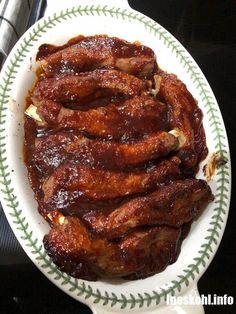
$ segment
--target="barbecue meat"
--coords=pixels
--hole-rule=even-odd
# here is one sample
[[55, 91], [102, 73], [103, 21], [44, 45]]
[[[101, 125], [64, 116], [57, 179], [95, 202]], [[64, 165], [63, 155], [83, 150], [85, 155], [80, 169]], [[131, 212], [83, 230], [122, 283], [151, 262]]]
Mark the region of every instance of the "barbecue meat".
[[42, 188], [44, 193], [44, 201], [50, 204], [54, 209], [59, 208], [65, 208], [71, 204], [78, 204], [78, 201], [85, 198], [96, 201], [113, 199], [138, 193], [144, 193], [154, 189], [168, 181], [177, 178], [180, 174], [179, 168], [180, 160], [176, 157], [172, 157], [172, 158], [160, 161], [158, 164], [146, 170], [133, 172], [118, 172], [86, 167], [79, 164], [64, 164], [58, 167], [45, 181]]
[[52, 101], [42, 101], [38, 107], [37, 112], [43, 121], [36, 123], [42, 127], [67, 128], [76, 129], [84, 132], [89, 135], [109, 139], [121, 139], [126, 140], [130, 138], [135, 138], [161, 130], [166, 130], [167, 126], [167, 107], [150, 96], [138, 96], [120, 103], [121, 104], [112, 104], [102, 107], [85, 111], [68, 109], [59, 104]]
[[75, 277], [93, 280], [99, 277], [123, 277], [142, 278], [161, 271], [169, 264], [175, 261], [179, 253], [181, 229], [166, 227], [167, 226], [150, 228], [133, 232], [117, 243], [110, 242], [103, 238], [98, 237], [94, 238], [90, 235], [88, 231], [78, 218], [74, 217], [64, 217], [62, 224], [55, 224], [50, 231], [44, 238], [44, 246], [47, 252], [54, 262], [61, 270], [66, 272]]
[[111, 239], [119, 237], [131, 231], [138, 226], [153, 225], [166, 225], [174, 227], [179, 227], [199, 216], [199, 215], [209, 202], [213, 200], [213, 196], [209, 187], [204, 180], [190, 179], [188, 180], [176, 181], [160, 188], [156, 191], [146, 196], [136, 198], [126, 203], [112, 212], [107, 217], [102, 211], [92, 216], [85, 217], [86, 220], [90, 227], [96, 232], [107, 238]]
[[48, 175], [61, 164], [66, 161], [88, 165], [94, 167], [98, 167], [106, 169], [124, 169], [128, 167], [135, 166], [147, 161], [165, 156], [170, 152], [177, 148], [178, 144], [178, 139], [171, 134], [163, 131], [158, 132], [138, 141], [130, 143], [120, 143], [108, 141], [104, 141], [93, 139], [89, 139], [81, 135], [77, 135], [73, 132], [58, 131], [57, 133], [44, 136], [36, 140], [36, 146], [33, 155], [33, 160], [38, 170], [44, 173], [44, 175]]
[[171, 128], [175, 128], [181, 130], [185, 137], [185, 142], [179, 151], [178, 155], [181, 159], [185, 167], [190, 168], [194, 168], [199, 162], [205, 158], [207, 154], [207, 150], [202, 122], [202, 113], [193, 97], [186, 87], [184, 83], [177, 79], [176, 75], [160, 72], [161, 81], [160, 88], [158, 95], [165, 103], [169, 105], [170, 111], [169, 110], [170, 124]]
[[40, 60], [44, 71], [49, 76], [61, 73], [76, 73], [88, 71], [100, 68], [117, 69], [130, 74], [147, 77], [153, 73], [155, 65], [155, 56], [153, 51], [149, 48], [140, 44], [130, 43], [115, 37], [109, 37], [104, 35], [86, 37], [80, 36], [67, 44], [62, 46], [54, 46], [46, 44], [40, 46], [37, 55], [37, 60]]
[[95, 71], [80, 73], [77, 75], [65, 75], [49, 78], [42, 77], [35, 85], [32, 95], [32, 99], [35, 101], [43, 99], [47, 99], [62, 103], [77, 102], [82, 101], [86, 103], [96, 98], [108, 96], [125, 96], [129, 97], [147, 93], [150, 85], [148, 81], [140, 79], [134, 76], [115, 70], [93, 70]]
[[77, 278], [92, 280], [105, 277], [121, 277], [127, 279], [144, 278], [163, 270], [177, 259], [181, 244], [190, 229], [191, 224], [202, 212], [209, 202], [214, 199], [211, 190], [206, 181], [195, 179], [199, 164], [207, 155], [206, 141], [202, 121], [202, 113], [195, 100], [186, 87], [175, 75], [166, 73], [158, 67], [154, 52], [149, 48], [138, 43], [130, 43], [121, 39], [104, 35], [87, 36], [76, 36], [60, 47], [47, 44], [40, 46], [36, 59], [40, 63], [37, 80], [28, 95], [25, 124], [25, 161], [29, 175], [29, 181], [35, 194], [39, 212], [50, 225], [51, 229], [43, 241], [46, 252], [61, 270]]
[[63, 131], [53, 134], [45, 135], [35, 139], [35, 148], [32, 155], [32, 162], [36, 167], [44, 176], [48, 175], [61, 164], [67, 159], [66, 151], [66, 147], [72, 143], [78, 140], [82, 139], [81, 135], [74, 132]]

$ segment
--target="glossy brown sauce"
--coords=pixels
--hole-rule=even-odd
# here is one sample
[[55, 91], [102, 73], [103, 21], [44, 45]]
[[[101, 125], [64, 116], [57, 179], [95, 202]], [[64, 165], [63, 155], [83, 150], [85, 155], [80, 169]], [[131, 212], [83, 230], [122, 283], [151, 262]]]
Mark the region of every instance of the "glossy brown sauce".
[[[183, 116], [186, 116], [190, 121], [193, 137], [191, 141], [197, 161], [192, 167], [185, 167], [183, 162], [180, 166], [181, 172], [178, 179], [194, 178], [198, 170], [199, 162], [205, 159], [208, 152], [205, 139], [205, 133], [202, 124], [202, 112], [191, 98], [190, 103], [194, 102], [193, 108], [182, 108], [181, 114], [172, 116], [173, 106], [161, 93], [154, 97], [149, 94], [148, 97], [153, 97], [157, 103], [160, 99], [164, 104], [159, 105], [165, 108], [161, 114], [159, 119], [153, 127], [150, 123], [150, 119], [143, 120], [141, 124], [139, 122], [134, 126], [141, 130], [141, 136], [124, 136], [118, 139], [110, 137], [104, 138], [97, 137], [84, 130], [48, 123], [48, 125], [42, 127], [31, 118], [25, 115], [24, 126], [25, 135], [24, 150], [24, 159], [28, 172], [29, 181], [39, 205], [38, 209], [41, 215], [51, 224], [48, 214], [58, 209], [54, 207], [45, 201], [45, 192], [43, 189], [44, 182], [54, 173], [54, 170], [62, 165], [70, 164], [72, 168], [76, 163], [97, 169], [91, 162], [86, 164], [86, 151], [85, 157], [81, 158], [64, 153], [64, 149], [74, 141], [81, 138], [96, 139], [99, 141], [128, 144], [135, 143], [139, 140], [147, 138], [152, 134], [158, 131], [163, 130], [169, 132], [172, 128], [171, 123], [174, 121], [177, 125], [181, 125]], [[60, 203], [60, 210], [63, 215], [77, 216], [84, 220], [86, 226], [86, 221], [95, 215], [100, 209], [106, 215], [126, 202], [140, 196], [150, 193], [153, 189], [146, 192], [124, 196], [109, 200], [99, 200], [95, 201], [85, 197], [63, 208], [63, 203]], [[85, 112], [112, 105], [117, 106], [121, 103], [130, 98], [130, 96], [124, 95], [114, 95], [109, 90], [105, 96], [88, 98], [77, 101], [64, 102], [61, 108], [77, 111]], [[106, 51], [112, 51], [114, 60], [117, 58], [127, 58], [142, 55], [142, 59], [145, 53], [149, 58], [151, 54], [150, 49], [140, 44], [132, 45], [121, 40], [115, 41], [111, 38], [104, 36], [104, 45], [106, 44]], [[95, 45], [93, 49], [97, 50], [96, 44], [96, 40], [91, 43], [89, 39], [86, 42], [86, 37], [79, 35], [61, 46], [57, 46], [45, 44], [40, 47], [37, 56], [37, 60], [41, 60], [46, 59], [64, 50], [69, 53], [66, 49], [75, 48], [78, 44], [84, 49], [88, 48], [92, 49], [91, 45]], [[162, 160], [167, 157], [164, 156], [156, 159], [147, 160], [135, 166], [128, 166], [122, 170], [125, 174], [130, 172], [134, 173], [144, 172], [148, 173]], [[45, 145], [41, 152], [40, 158], [34, 155], [37, 143], [43, 138], [45, 141], [48, 135], [58, 134], [63, 131], [61, 142]], [[26, 108], [34, 102], [34, 90], [38, 81], [43, 80], [46, 76], [43, 68], [40, 66], [36, 72], [37, 78], [36, 82], [26, 99]], [[143, 75], [135, 74], [143, 81], [149, 80], [152, 88], [155, 89], [153, 75], [165, 73], [159, 69], [156, 60], [150, 73]], [[60, 66], [55, 70], [58, 64], [56, 62], [49, 70], [50, 74], [56, 81], [62, 78], [67, 71], [63, 72]], [[114, 156], [108, 151], [101, 169], [106, 169], [106, 165], [112, 165]], [[44, 154], [49, 161], [51, 168], [40, 168], [39, 161], [44, 159]], [[183, 226], [180, 243], [188, 232], [191, 224], [191, 221]], [[121, 123], [129, 125], [134, 121], [133, 116], [137, 113], [132, 113]], [[77, 75], [78, 68], [71, 60], [71, 65], [69, 65], [69, 72]], [[187, 147], [182, 155], [186, 160], [188, 157], [188, 148], [191, 156], [192, 151]], [[98, 150], [93, 154], [92, 158], [99, 159], [99, 146]], [[168, 158], [177, 155], [177, 151], [174, 150], [168, 154]], [[174, 256], [169, 262], [174, 262], [178, 256], [179, 248]], [[111, 169], [107, 166], [108, 170], [119, 173], [119, 169]], [[119, 124], [108, 126], [117, 130]], [[176, 179], [170, 177], [163, 185]], [[57, 120], [59, 109], [55, 113], [54, 121]], [[141, 62], [137, 64], [137, 71], [140, 71]], [[75, 118], [74, 125], [76, 125], [76, 117], [71, 117], [71, 122]], [[176, 101], [181, 104], [182, 99], [178, 98]], [[187, 95], [184, 99], [187, 103], [189, 95]], [[132, 67], [131, 73], [135, 73]], [[84, 68], [87, 69], [86, 61]], [[183, 83], [178, 81], [177, 85]], [[89, 70], [94, 70], [92, 66]], [[57, 197], [61, 197], [60, 192]], [[52, 68], [54, 72], [50, 72]], [[174, 84], [174, 88], [178, 88]], [[46, 118], [46, 110], [44, 113]], [[143, 273], [143, 277], [147, 276]], [[121, 67], [123, 70], [123, 63]], [[57, 58], [54, 59], [58, 62]]]
[[[42, 198], [43, 198], [42, 183], [45, 179], [45, 173], [38, 170], [33, 161], [33, 153], [35, 149], [35, 141], [39, 138], [48, 134], [52, 134], [58, 131], [51, 128], [42, 128], [37, 125], [34, 120], [25, 115], [25, 122], [24, 127], [25, 133], [24, 158], [28, 171], [30, 183], [35, 194], [36, 200], [41, 204], [43, 203]], [[194, 113], [192, 119], [192, 125], [195, 135], [196, 150], [199, 155], [199, 161], [203, 160], [206, 156], [208, 151], [205, 142], [205, 133], [202, 124], [202, 113], [200, 109], [197, 109]], [[116, 104], [124, 100], [124, 97], [117, 97], [111, 96], [98, 98], [90, 101], [86, 99], [86, 106], [82, 103], [65, 103], [63, 104], [65, 108], [75, 109], [85, 111], [98, 108], [112, 103]], [[71, 39], [65, 44], [61, 46], [56, 46], [48, 44], [45, 44], [41, 46], [37, 55], [38, 60], [42, 59], [66, 48], [76, 45], [87, 37], [80, 35]], [[114, 49], [116, 55], [118, 55], [117, 49], [119, 52], [119, 56], [126, 57], [139, 54], [135, 51], [135, 46], [124, 45], [123, 50], [121, 47], [123, 41], [119, 41], [114, 45], [112, 38], [104, 37], [104, 41]], [[104, 202], [99, 203], [99, 202], [94, 203], [89, 201], [79, 205], [87, 212], [92, 208], [93, 209], [101, 208], [102, 205], [105, 208], [113, 208], [123, 202], [122, 198], [118, 200], [104, 203]], [[198, 170], [198, 164], [192, 169], [183, 169], [183, 176], [193, 177]], [[141, 169], [147, 169], [153, 165], [154, 161], [149, 161], [131, 170], [135, 171]], [[41, 80], [44, 75], [44, 70], [39, 66], [35, 73], [37, 77], [35, 85], [36, 85], [38, 80]], [[164, 122], [162, 122], [162, 129], [170, 129], [168, 116]], [[26, 109], [32, 102], [30, 92], [26, 99]], [[145, 136], [145, 131], [150, 126], [143, 121], [142, 129]], [[153, 74], [162, 72], [162, 70], [158, 69], [156, 61]], [[107, 164], [111, 163], [112, 156], [106, 155]], [[72, 129], [68, 129], [67, 132], [71, 132], [75, 134], [80, 134], [80, 132]], [[122, 140], [123, 142], [130, 143], [136, 140], [134, 139], [130, 138], [127, 140]], [[40, 204], [40, 211], [43, 212], [45, 218], [44, 210]], [[47, 149], [53, 154], [53, 147]], [[83, 46], [89, 45], [89, 39], [88, 43], [84, 42]], [[91, 137], [91, 136], [84, 131], [85, 136]], [[135, 44], [142, 47], [140, 43], [136, 42]], [[71, 209], [70, 213], [74, 213], [74, 209]], [[57, 75], [61, 75], [56, 73], [55, 78], [57, 80]], [[67, 163], [66, 158], [62, 162]]]

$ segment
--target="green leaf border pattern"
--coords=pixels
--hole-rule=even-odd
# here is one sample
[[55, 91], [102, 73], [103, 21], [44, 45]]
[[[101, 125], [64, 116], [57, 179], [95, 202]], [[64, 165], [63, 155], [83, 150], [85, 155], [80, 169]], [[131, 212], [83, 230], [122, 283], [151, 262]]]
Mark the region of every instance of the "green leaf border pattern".
[[211, 131], [214, 135], [215, 149], [224, 159], [227, 155], [227, 140], [221, 127], [221, 120], [218, 113], [217, 105], [202, 75], [192, 60], [182, 47], [174, 40], [172, 36], [150, 19], [135, 11], [113, 7], [103, 6], [87, 6], [84, 7], [80, 6], [71, 8], [49, 17], [36, 25], [25, 37], [5, 68], [0, 89], [0, 172], [1, 194], [9, 210], [9, 215], [12, 216], [12, 222], [20, 232], [21, 238], [31, 250], [31, 252], [39, 262], [39, 266], [47, 270], [48, 275], [52, 276], [56, 280], [60, 280], [61, 285], [69, 284], [68, 292], [73, 292], [85, 299], [91, 299], [94, 304], [98, 303], [112, 307], [117, 305], [122, 309], [142, 308], [143, 306], [158, 305], [161, 301], [165, 300], [168, 294], [173, 295], [181, 291], [183, 285], [188, 286], [193, 279], [199, 274], [200, 268], [205, 267], [213, 252], [215, 247], [218, 243], [224, 220], [224, 216], [227, 215], [227, 203], [229, 200], [229, 192], [227, 186], [230, 182], [230, 170], [228, 164], [218, 170], [217, 175], [217, 191], [215, 203], [214, 213], [211, 219], [208, 234], [205, 238], [205, 242], [201, 245], [201, 249], [193, 260], [193, 262], [177, 276], [178, 280], [173, 280], [167, 289], [163, 289], [160, 293], [155, 292], [133, 295], [131, 292], [128, 297], [123, 294], [118, 295], [112, 292], [106, 292], [102, 293], [98, 288], [95, 292], [91, 286], [83, 281], [73, 278], [64, 273], [60, 272], [47, 256], [42, 246], [37, 239], [33, 237], [33, 233], [19, 208], [19, 204], [14, 193], [11, 183], [9, 167], [7, 163], [6, 148], [6, 137], [4, 125], [6, 116], [7, 104], [10, 96], [11, 86], [16, 78], [17, 72], [21, 62], [25, 59], [30, 47], [50, 28], [63, 21], [74, 17], [86, 15], [102, 15], [130, 21], [137, 21], [143, 24], [146, 30], [154, 35], [160, 40], [174, 53], [188, 73], [199, 92], [208, 115], [210, 123]]

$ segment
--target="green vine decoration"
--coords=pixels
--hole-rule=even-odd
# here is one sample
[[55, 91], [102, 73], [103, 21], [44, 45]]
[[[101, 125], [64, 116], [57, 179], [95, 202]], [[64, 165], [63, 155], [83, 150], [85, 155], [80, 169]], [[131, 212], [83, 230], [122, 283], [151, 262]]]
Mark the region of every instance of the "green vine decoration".
[[118, 304], [121, 309], [133, 309], [136, 307], [142, 308], [144, 306], [158, 305], [161, 301], [165, 301], [169, 294], [173, 295], [177, 292], [180, 292], [183, 286], [188, 286], [196, 277], [200, 272], [200, 268], [206, 267], [207, 262], [219, 241], [223, 222], [224, 222], [223, 216], [226, 215], [229, 190], [227, 186], [230, 182], [230, 173], [229, 166], [226, 165], [218, 170], [217, 175], [217, 189], [214, 212], [210, 222], [210, 226], [207, 230], [208, 234], [205, 238], [206, 242], [202, 244], [197, 256], [193, 259], [193, 263], [189, 264], [176, 279], [171, 281], [171, 285], [165, 289], [162, 288], [160, 293], [153, 291], [150, 293], [137, 293], [137, 295], [130, 293], [129, 296], [122, 294], [118, 296], [114, 293], [105, 291], [103, 294], [99, 289], [93, 290], [92, 286], [84, 281], [73, 278], [66, 274], [59, 271], [49, 258], [37, 238], [35, 238], [26, 219], [23, 215], [13, 189], [11, 180], [9, 167], [7, 163], [6, 148], [6, 132], [5, 128], [6, 118], [6, 112], [12, 86], [16, 77], [21, 63], [27, 56], [30, 51], [30, 47], [34, 46], [47, 30], [68, 19], [85, 15], [91, 16], [96, 15], [101, 16], [109, 16], [118, 19], [140, 22], [149, 33], [153, 34], [168, 47], [171, 51], [179, 60], [181, 64], [186, 70], [198, 90], [207, 113], [209, 120], [211, 131], [214, 134], [215, 150], [222, 158], [227, 158], [227, 140], [225, 137], [218, 108], [205, 80], [198, 68], [181, 45], [177, 43], [175, 39], [160, 26], [143, 15], [134, 11], [113, 7], [88, 5], [84, 7], [80, 6], [68, 9], [45, 19], [37, 24], [24, 38], [21, 43], [19, 48], [15, 51], [4, 71], [0, 86], [0, 175], [1, 193], [13, 222], [21, 234], [21, 238], [25, 243], [30, 248], [41, 268], [46, 269], [48, 274], [62, 285], [67, 285], [69, 292], [77, 293], [76, 295], [85, 299], [92, 299], [93, 303], [100, 303], [104, 306], [108, 305], [112, 307]]

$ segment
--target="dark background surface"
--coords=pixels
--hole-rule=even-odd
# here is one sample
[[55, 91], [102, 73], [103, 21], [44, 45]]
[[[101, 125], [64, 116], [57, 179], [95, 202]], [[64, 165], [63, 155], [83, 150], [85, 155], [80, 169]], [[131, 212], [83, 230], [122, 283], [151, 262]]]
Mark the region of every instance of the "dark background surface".
[[[164, 0], [160, 1], [154, 0], [129, 0], [130, 6], [152, 18], [173, 34], [187, 49], [199, 65], [210, 84], [219, 104], [226, 127], [230, 145], [232, 164], [234, 174], [234, 161], [236, 157], [236, 39], [236, 1], [202, 1]], [[3, 213], [0, 210], [0, 313], [52, 314], [69, 313], [92, 313], [87, 307], [72, 299], [62, 292], [44, 277], [41, 273], [31, 262], [12, 235]], [[210, 266], [199, 282], [199, 294], [209, 294], [222, 296], [226, 294], [234, 297], [236, 303], [236, 215], [235, 211], [236, 201], [236, 188], [233, 181], [231, 206], [228, 221], [223, 239], [214, 259]], [[232, 306], [205, 306], [205, 314], [218, 313], [236, 313], [236, 304]]]

